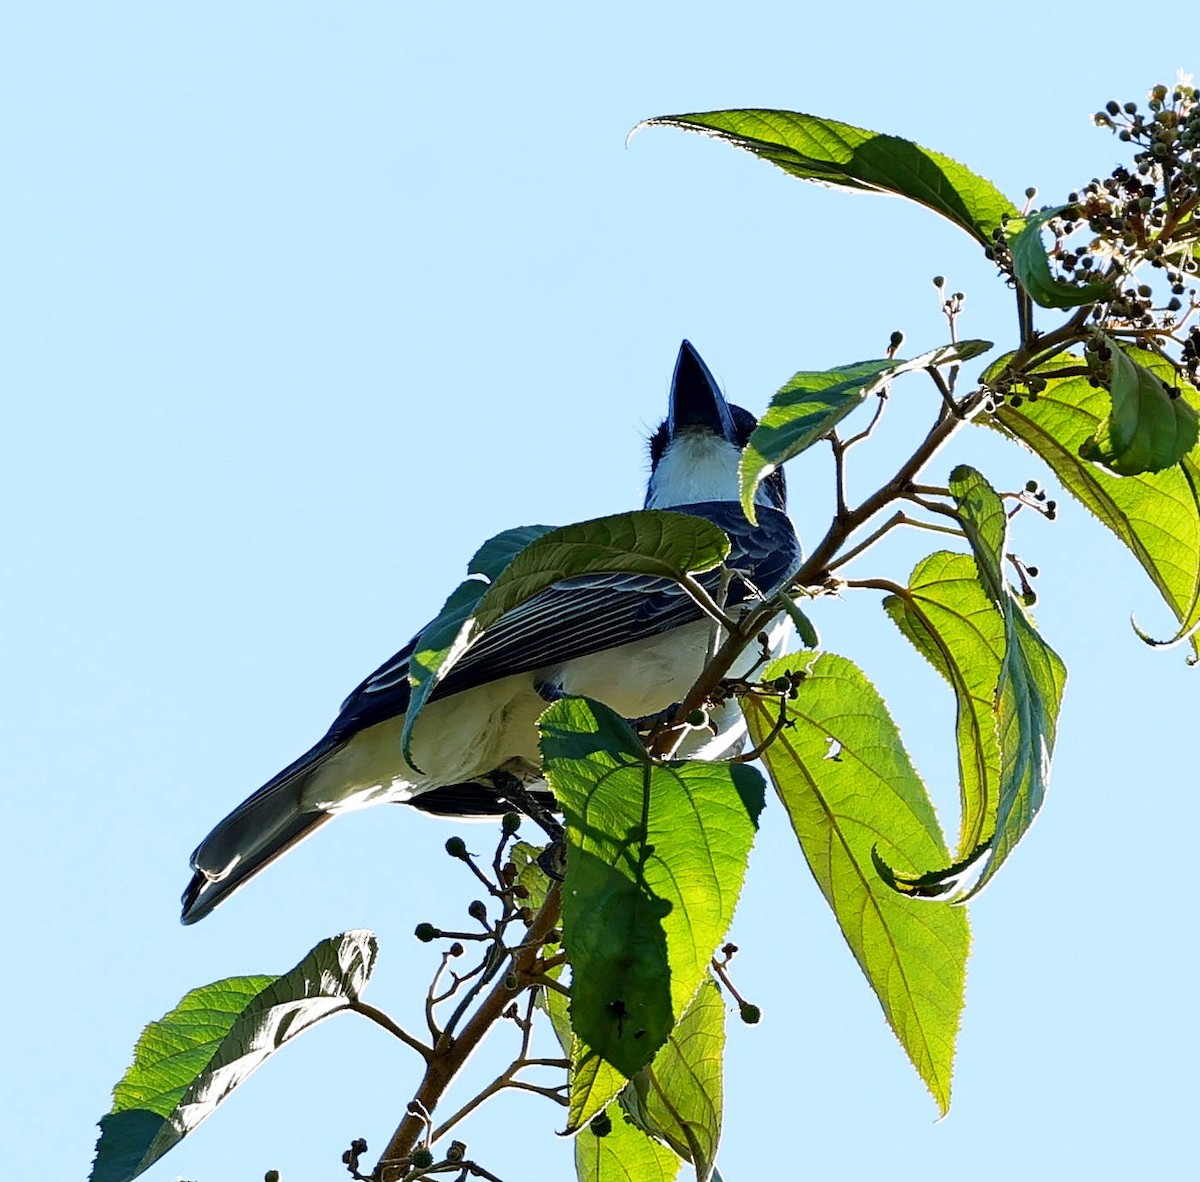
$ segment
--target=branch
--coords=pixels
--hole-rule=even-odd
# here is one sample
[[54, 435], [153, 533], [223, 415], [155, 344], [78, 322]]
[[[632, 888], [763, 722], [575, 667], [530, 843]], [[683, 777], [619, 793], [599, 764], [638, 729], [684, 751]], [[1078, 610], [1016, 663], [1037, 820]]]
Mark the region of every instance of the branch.
[[[424, 1076], [411, 1103], [375, 1167], [374, 1177], [382, 1182], [385, 1167], [398, 1165], [407, 1161], [426, 1127], [426, 1123], [418, 1113], [433, 1111], [452, 1081], [475, 1049], [513, 1001], [514, 994], [506, 973], [490, 990], [456, 1039], [443, 1034], [431, 1052]], [[534, 971], [540, 948], [557, 924], [561, 909], [561, 884], [554, 882], [550, 887], [543, 905], [530, 925], [527, 937], [512, 959], [511, 974], [517, 980], [518, 990], [527, 987], [529, 977]]]
[[[816, 586], [827, 581], [831, 562], [847, 539], [889, 504], [907, 497], [916, 477], [958, 429], [971, 420], [984, 406], [988, 393], [980, 388], [958, 402], [959, 415], [949, 415], [942, 413], [922, 441], [889, 481], [855, 508], [836, 514], [826, 534], [802, 565], [793, 580], [794, 585], [804, 587]], [[646, 747], [653, 758], [667, 758], [673, 746], [675, 733], [689, 715], [704, 704], [716, 690], [745, 646], [767, 626], [777, 613], [775, 605], [769, 602], [757, 607], [732, 629], [668, 722], [651, 735]]]
[[419, 1054], [428, 1063], [433, 1052], [432, 1049], [411, 1035], [401, 1027], [385, 1012], [357, 998], [351, 1002], [349, 1008], [379, 1025]]

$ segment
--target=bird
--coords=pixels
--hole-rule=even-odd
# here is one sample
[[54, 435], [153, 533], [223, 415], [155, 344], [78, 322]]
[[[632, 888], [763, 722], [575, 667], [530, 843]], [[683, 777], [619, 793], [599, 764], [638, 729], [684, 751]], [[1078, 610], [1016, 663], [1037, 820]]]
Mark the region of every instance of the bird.
[[[193, 875], [182, 896], [182, 923], [194, 924], [265, 867], [341, 812], [379, 803], [405, 803], [431, 815], [462, 818], [496, 817], [511, 811], [516, 793], [533, 808], [554, 808], [553, 796], [539, 771], [537, 719], [552, 701], [571, 694], [597, 699], [629, 720], [650, 719], [682, 701], [713, 649], [715, 625], [683, 590], [669, 580], [609, 572], [566, 579], [507, 613], [472, 644], [430, 696], [412, 730], [409, 765], [402, 754], [401, 735], [410, 700], [409, 664], [421, 633], [361, 682], [347, 697], [326, 736], [236, 807], [201, 841], [190, 858]], [[755, 526], [743, 515], [739, 500], [738, 462], [757, 421], [748, 410], [728, 403], [698, 351], [685, 339], [677, 354], [666, 417], [649, 440], [650, 473], [643, 506], [702, 516], [726, 531], [731, 542], [724, 604], [728, 610], [784, 589], [800, 566], [800, 544], [787, 512], [783, 470], [774, 471], [758, 486]], [[737, 752], [745, 738], [745, 726], [734, 701], [681, 753], [690, 758], [721, 758]], [[781, 652], [790, 624], [782, 613], [769, 628], [769, 647]], [[711, 593], [721, 588], [719, 571], [702, 578]], [[747, 653], [741, 671], [753, 666], [758, 654]]]

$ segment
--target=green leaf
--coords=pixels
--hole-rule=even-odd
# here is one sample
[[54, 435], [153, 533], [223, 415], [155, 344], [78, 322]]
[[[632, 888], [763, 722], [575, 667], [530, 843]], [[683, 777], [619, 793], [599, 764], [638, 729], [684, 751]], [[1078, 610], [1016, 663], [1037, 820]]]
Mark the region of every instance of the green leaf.
[[686, 584], [688, 576], [715, 568], [727, 557], [731, 544], [722, 530], [704, 518], [674, 511], [641, 510], [557, 528], [527, 526], [505, 531], [485, 543], [471, 561], [470, 572], [492, 577], [491, 585], [477, 578], [467, 579], [455, 589], [437, 617], [421, 633], [409, 666], [412, 691], [401, 737], [402, 754], [411, 767], [421, 770], [411, 756], [411, 741], [416, 722], [433, 691], [480, 636], [508, 612], [565, 579], [602, 572], [641, 574]]
[[481, 575], [494, 582], [521, 551], [534, 540], [552, 531], [555, 527], [543, 525], [531, 525], [511, 528], [492, 537], [481, 546], [468, 565], [468, 575]]
[[600, 1054], [585, 1043], [576, 1035], [572, 1035], [568, 1050], [570, 1064], [568, 1076], [570, 1081], [567, 1135], [583, 1128], [598, 1114], [608, 1107], [628, 1081], [627, 1076], [602, 1058]]
[[230, 978], [191, 991], [164, 1018], [147, 1026], [135, 1047], [134, 1062], [115, 1088], [113, 1110], [100, 1121], [101, 1133], [89, 1182], [124, 1182], [139, 1175], [202, 1122], [230, 1093], [280, 1047], [322, 1019], [349, 1008], [360, 997], [373, 971], [377, 947], [373, 934], [360, 929], [322, 941], [287, 975]]
[[1061, 206], [1023, 217], [1012, 217], [1004, 224], [1003, 231], [1011, 252], [1014, 272], [1017, 280], [1035, 302], [1047, 308], [1069, 308], [1096, 302], [1112, 294], [1113, 284], [1107, 280], [1080, 284], [1056, 278], [1051, 273], [1048, 255], [1041, 236], [1046, 224], [1063, 213], [1069, 206]]
[[[944, 904], [915, 902], [898, 894], [879, 879], [871, 854], [877, 845], [890, 864], [916, 868], [941, 863], [949, 856], [933, 808], [881, 697], [859, 669], [841, 656], [794, 654], [772, 663], [762, 674], [766, 681], [798, 670], [805, 673], [796, 698], [786, 704], [787, 724], [764, 751], [763, 759], [819, 886], [833, 910], [849, 946], [879, 1000], [889, 1024], [943, 1113], [949, 1107], [955, 1042], [962, 1005], [970, 936], [965, 911]], [[761, 745], [777, 724], [778, 703], [772, 699], [746, 698], [745, 711], [753, 742]]]
[[436, 618], [422, 630], [409, 661], [410, 700], [401, 735], [401, 751], [406, 762], [417, 771], [421, 771], [410, 752], [414, 725], [429, 697], [449, 668], [465, 651], [470, 639], [473, 615], [477, 605], [488, 589], [488, 584], [480, 579], [469, 578], [458, 585], [448, 598]]
[[968, 465], [960, 465], [951, 472], [949, 488], [958, 508], [958, 515], [975, 558], [982, 586], [994, 603], [1001, 605], [1008, 589], [1002, 568], [1005, 555], [1008, 527], [1008, 518], [1001, 499], [982, 475]]
[[[1025, 398], [1017, 408], [1005, 401], [990, 417], [980, 420], [1025, 444], [1051, 467], [1063, 487], [1121, 541], [1143, 567], [1180, 625], [1170, 644], [1191, 636], [1194, 654], [1200, 658], [1200, 638], [1194, 634], [1200, 622], [1200, 467], [1194, 450], [1174, 466], [1155, 473], [1120, 478], [1080, 458], [1079, 449], [1088, 438], [1096, 435], [1109, 412], [1109, 395], [1089, 385], [1086, 376], [1055, 378], [1055, 370], [1082, 365], [1081, 358], [1064, 355], [1037, 371], [1048, 383], [1033, 401]], [[1160, 378], [1168, 379], [1175, 373], [1167, 362], [1148, 353], [1132, 351], [1134, 360]], [[1194, 409], [1200, 408], [1200, 391], [1183, 383], [1181, 397]], [[985, 380], [1002, 372], [1010, 358], [1000, 358], [984, 376]], [[1139, 635], [1149, 643], [1156, 643], [1139, 630]]]
[[664, 116], [651, 119], [639, 126], [668, 126], [710, 135], [759, 156], [796, 177], [851, 190], [887, 193], [909, 198], [942, 215], [987, 246], [1006, 215], [1015, 216], [1020, 212], [993, 184], [947, 156], [901, 138], [802, 113], [767, 109], [738, 109]]
[[991, 348], [991, 342], [972, 340], [934, 350], [911, 360], [885, 359], [864, 361], [826, 371], [796, 373], [776, 394], [752, 434], [740, 460], [740, 493], [743, 511], [751, 522], [756, 521], [755, 495], [761, 482], [773, 471], [826, 436], [843, 419], [872, 395], [881, 393], [896, 376], [919, 369], [957, 363], [975, 357]]
[[682, 1161], [669, 1149], [659, 1144], [626, 1120], [620, 1110], [614, 1107], [611, 1118], [611, 1130], [605, 1137], [598, 1137], [588, 1128], [580, 1132], [574, 1142], [575, 1166], [579, 1182], [674, 1182], [682, 1167]]
[[[1066, 671], [1060, 659], [1036, 632], [1020, 603], [1003, 580], [1001, 569], [1006, 547], [1007, 520], [1001, 499], [977, 471], [963, 464], [951, 473], [950, 488], [976, 559], [982, 585], [1002, 612], [1006, 643], [995, 697], [1001, 761], [994, 835], [958, 866], [951, 867], [939, 885], [937, 874], [926, 875], [923, 889], [937, 894], [940, 885], [952, 886], [957, 901], [970, 897], [983, 888], [1026, 832], [1045, 799]], [[967, 867], [979, 872], [964, 878]]]
[[683, 583], [687, 575], [705, 572], [718, 566], [729, 555], [730, 543], [723, 531], [706, 519], [686, 513], [657, 510], [637, 510], [558, 528], [540, 537], [527, 546], [497, 578], [474, 614], [474, 636], [478, 636], [506, 613], [559, 582], [576, 576], [600, 573], [639, 574]]
[[693, 1000], [650, 1065], [639, 1072], [621, 1092], [621, 1108], [636, 1127], [665, 1144], [695, 1168], [697, 1182], [708, 1182], [714, 1168], [720, 1139], [723, 1101], [722, 1062], [725, 1039], [725, 1008], [719, 990], [710, 976], [703, 982]]
[[956, 699], [956, 728], [962, 817], [958, 850], [960, 860], [974, 852], [994, 830], [999, 794], [1000, 758], [994, 702], [1006, 645], [1003, 617], [981, 585], [975, 560], [969, 555], [941, 551], [928, 556], [914, 567], [906, 593], [885, 598], [884, 610], [921, 654], [949, 682]]
[[651, 1061], [705, 978], [711, 957], [731, 922], [763, 800], [762, 776], [744, 764], [651, 760], [630, 726], [610, 709], [588, 699], [567, 698], [553, 704], [541, 717], [541, 746], [546, 777], [563, 809], [567, 832], [567, 857], [563, 901], [563, 937], [572, 967], [571, 1026], [580, 1040], [629, 1078]]
[[778, 595], [778, 601], [783, 607], [795, 626], [798, 638], [804, 647], [812, 649], [820, 648], [820, 638], [815, 626], [793, 598], [786, 590]]
[[[569, 1011], [570, 997], [556, 991], [545, 990], [538, 1001], [548, 1013], [557, 1038], [568, 1057], [569, 1104], [567, 1126], [562, 1133], [568, 1135], [579, 1132], [597, 1115], [606, 1109], [628, 1081], [626, 1076], [604, 1060], [576, 1036], [572, 1028]], [[600, 1161], [604, 1154], [588, 1156], [588, 1161]], [[552, 974], [557, 977], [561, 968]]]
[[1041, 639], [1016, 599], [1010, 593], [1006, 613], [1007, 648], [998, 693], [998, 717], [1002, 762], [995, 835], [990, 844], [990, 859], [971, 895], [976, 894], [990, 880], [1032, 823], [1043, 802], [1048, 785], [1059, 710], [1067, 672], [1059, 656]]
[[1118, 475], [1133, 476], [1149, 472], [1160, 472], [1175, 465], [1196, 446], [1198, 431], [1198, 412], [1179, 394], [1178, 381], [1162, 378], [1132, 359], [1117, 342], [1106, 338], [1111, 354], [1111, 414], [1080, 447], [1080, 455], [1085, 459], [1100, 463]]

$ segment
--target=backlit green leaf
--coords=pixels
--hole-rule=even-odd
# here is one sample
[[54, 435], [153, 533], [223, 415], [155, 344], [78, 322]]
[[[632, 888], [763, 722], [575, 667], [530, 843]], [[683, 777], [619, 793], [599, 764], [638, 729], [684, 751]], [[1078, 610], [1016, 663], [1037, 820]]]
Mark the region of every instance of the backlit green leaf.
[[1069, 308], [1095, 302], [1111, 294], [1113, 283], [1096, 281], [1081, 284], [1054, 277], [1050, 268], [1048, 255], [1041, 236], [1045, 225], [1069, 207], [1062, 206], [1026, 216], [1009, 218], [1002, 229], [1012, 254], [1013, 268], [1017, 279], [1035, 302], [1047, 308]]
[[567, 831], [567, 857], [563, 899], [563, 935], [572, 968], [571, 1025], [576, 1036], [629, 1078], [649, 1063], [691, 1001], [732, 918], [763, 799], [762, 777], [749, 766], [722, 762], [653, 762], [628, 724], [608, 708], [586, 699], [567, 698], [553, 704], [540, 719], [545, 775], [562, 807]]
[[[1027, 831], [1045, 799], [1066, 671], [1060, 659], [1039, 636], [1003, 577], [1002, 566], [1006, 551], [1007, 519], [1001, 499], [978, 472], [964, 465], [952, 472], [949, 486], [974, 554], [981, 588], [999, 611], [1003, 625], [1001, 656], [993, 698], [999, 746], [999, 777], [994, 799], [964, 799], [964, 832], [980, 833], [995, 810], [991, 830], [951, 866], [930, 869], [914, 877], [897, 872], [882, 854], [875, 859], [881, 874], [895, 889], [919, 897], [961, 902], [977, 893], [990, 880]], [[937, 639], [958, 666], [978, 656], [977, 678], [993, 668], [985, 651], [959, 628], [954, 628]], [[966, 753], [968, 760], [988, 754], [982, 745]], [[963, 651], [950, 653], [952, 641], [966, 641]], [[928, 656], [929, 644], [917, 643]], [[993, 777], [985, 773], [985, 788]]]
[[[568, 996], [556, 991], [546, 991], [539, 1002], [549, 1014], [556, 1035], [569, 1061], [568, 1077], [569, 1089], [568, 1121], [563, 1135], [577, 1133], [597, 1115], [608, 1107], [628, 1081], [627, 1077], [580, 1040], [572, 1031]], [[604, 1155], [598, 1152], [589, 1154], [586, 1160], [594, 1165], [602, 1160]]]
[[413, 729], [425, 703], [449, 668], [465, 651], [470, 638], [473, 613], [479, 601], [488, 590], [488, 584], [480, 579], [470, 578], [461, 583], [450, 595], [436, 618], [422, 630], [409, 661], [408, 674], [411, 687], [409, 703], [401, 735], [401, 752], [410, 766], [420, 771], [412, 756], [411, 747]]
[[880, 393], [898, 375], [915, 370], [957, 363], [979, 355], [991, 347], [990, 342], [972, 340], [934, 350], [911, 360], [888, 359], [870, 360], [819, 372], [798, 372], [775, 395], [751, 436], [740, 463], [741, 498], [743, 511], [751, 522], [756, 521], [755, 493], [763, 480], [778, 467], [826, 436], [838, 423], [872, 395]]
[[642, 1069], [621, 1092], [621, 1108], [636, 1127], [669, 1146], [680, 1157], [693, 1164], [698, 1182], [706, 1182], [712, 1175], [720, 1139], [723, 1106], [722, 1061], [725, 1039], [725, 1007], [715, 982], [709, 977], [703, 982], [693, 1000], [650, 1065]]
[[893, 194], [915, 200], [950, 220], [987, 246], [1006, 215], [1017, 216], [1019, 211], [993, 184], [949, 157], [902, 138], [803, 113], [766, 109], [737, 109], [656, 117], [640, 126], [668, 126], [710, 135], [757, 155], [798, 178], [853, 190]]
[[951, 473], [950, 489], [974, 553], [983, 586], [1003, 613], [1005, 646], [996, 695], [1001, 768], [994, 834], [989, 842], [980, 876], [960, 898], [977, 893], [994, 874], [1030, 826], [1046, 795], [1066, 670], [1061, 661], [1037, 633], [1021, 605], [1002, 578], [1001, 569], [1006, 550], [1007, 520], [1002, 501], [977, 471], [962, 464]]
[[944, 551], [930, 555], [915, 566], [904, 596], [887, 596], [883, 606], [897, 626], [953, 689], [956, 703], [956, 738], [960, 777], [961, 823], [957, 858], [970, 856], [994, 830], [999, 796], [1000, 758], [994, 702], [1006, 645], [1003, 619], [993, 600], [983, 591], [973, 557]]
[[135, 1047], [134, 1062], [114, 1090], [114, 1108], [100, 1121], [101, 1133], [89, 1182], [125, 1182], [141, 1173], [201, 1123], [242, 1082], [284, 1044], [323, 1019], [349, 1008], [360, 996], [371, 976], [377, 949], [374, 935], [361, 929], [322, 941], [293, 969], [285, 975], [230, 978], [190, 991], [172, 1011], [146, 1028]]
[[[860, 670], [842, 657], [804, 653], [786, 657], [769, 665], [762, 676], [768, 680], [796, 670], [806, 672], [795, 699], [787, 703], [787, 722], [762, 757], [812, 871], [836, 917], [847, 942], [881, 1004], [890, 1025], [943, 1113], [949, 1107], [955, 1042], [962, 1004], [970, 936], [965, 911], [939, 903], [921, 903], [896, 894], [877, 874], [872, 855], [877, 846], [889, 864], [911, 870], [944, 863], [949, 856], [928, 795], [907, 754], [884, 702]], [[763, 742], [777, 724], [778, 701], [751, 698], [744, 704], [753, 741]]]
[[1116, 341], [1108, 340], [1111, 357], [1111, 414], [1080, 447], [1080, 454], [1085, 459], [1097, 462], [1119, 475], [1132, 476], [1150, 472], [1160, 472], [1175, 465], [1196, 446], [1198, 430], [1198, 414], [1180, 394], [1178, 378], [1173, 373], [1170, 379], [1162, 378], [1134, 360]]
[[616, 1105], [611, 1108], [611, 1130], [605, 1137], [598, 1137], [589, 1129], [584, 1129], [575, 1137], [574, 1150], [576, 1172], [579, 1182], [674, 1182], [683, 1165], [683, 1161], [668, 1148], [656, 1142], [628, 1121]]
[[[1200, 621], [1200, 467], [1195, 449], [1174, 466], [1158, 472], [1120, 478], [1080, 458], [1079, 449], [1089, 437], [1095, 436], [1110, 412], [1110, 397], [1104, 390], [1092, 387], [1084, 376], [1054, 378], [1054, 370], [1083, 365], [1081, 358], [1064, 355], [1039, 371], [1048, 384], [1035, 401], [1024, 399], [1018, 407], [1006, 402], [983, 421], [1025, 444], [1050, 466], [1066, 491], [1091, 511], [1131, 552], [1145, 570], [1180, 624], [1174, 641], [1192, 636], [1193, 651], [1200, 657], [1200, 639], [1193, 634]], [[1175, 373], [1166, 361], [1140, 351], [1132, 351], [1132, 358], [1159, 378], [1170, 379]], [[1200, 408], [1200, 391], [1185, 383], [1180, 396], [1194, 409]], [[1001, 358], [984, 378], [1000, 373], [1009, 359]]]

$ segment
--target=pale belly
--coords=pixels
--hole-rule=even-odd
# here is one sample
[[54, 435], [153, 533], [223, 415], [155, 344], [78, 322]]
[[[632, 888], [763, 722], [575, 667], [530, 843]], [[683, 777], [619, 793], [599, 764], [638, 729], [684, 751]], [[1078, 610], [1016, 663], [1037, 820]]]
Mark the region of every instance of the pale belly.
[[[539, 765], [537, 719], [549, 703], [536, 687], [549, 685], [565, 695], [593, 697], [628, 719], [652, 716], [684, 698], [714, 650], [714, 624], [702, 620], [653, 638], [571, 660], [564, 664], [508, 677], [433, 702], [424, 709], [414, 729], [410, 751], [420, 771], [406, 763], [401, 754], [402, 716], [364, 730], [311, 776], [302, 793], [302, 808], [335, 812], [389, 801], [402, 802], [432, 788], [474, 780], [514, 761]], [[679, 752], [690, 757], [719, 758], [741, 739], [745, 728], [735, 702], [713, 716], [720, 733], [698, 730]], [[785, 616], [772, 630], [772, 648], [781, 651], [790, 625]], [[732, 674], [738, 676], [753, 664], [759, 652], [753, 644]]]

